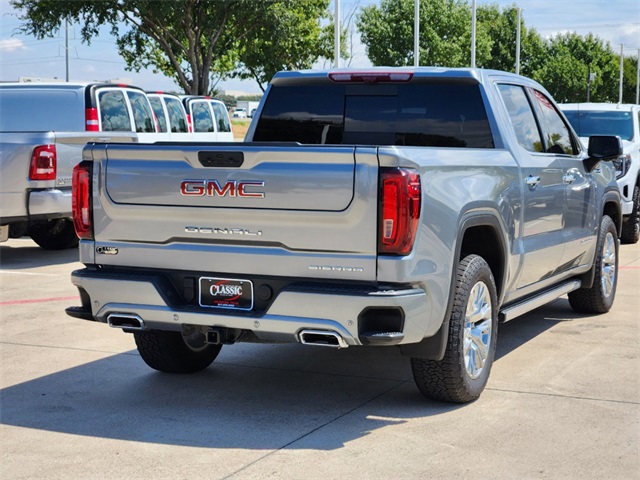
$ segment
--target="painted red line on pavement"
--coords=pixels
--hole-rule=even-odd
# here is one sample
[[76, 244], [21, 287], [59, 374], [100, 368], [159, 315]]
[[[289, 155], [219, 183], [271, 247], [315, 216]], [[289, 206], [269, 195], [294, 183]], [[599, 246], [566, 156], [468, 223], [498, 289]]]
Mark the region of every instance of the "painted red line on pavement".
[[640, 269], [640, 266], [622, 266], [620, 267], [618, 268], [620, 269]]
[[8, 301], [0, 302], [0, 306], [11, 305], [27, 304], [36, 303], [42, 303], [62, 301], [78, 300], [81, 298], [78, 296], [71, 296], [67, 297], [61, 297], [49, 298], [35, 299], [13, 300]]

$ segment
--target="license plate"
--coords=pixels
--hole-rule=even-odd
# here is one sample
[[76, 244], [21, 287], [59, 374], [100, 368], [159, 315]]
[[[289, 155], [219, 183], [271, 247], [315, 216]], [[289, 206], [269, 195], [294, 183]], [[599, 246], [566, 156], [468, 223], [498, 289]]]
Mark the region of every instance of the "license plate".
[[6, 226], [1, 226], [0, 229], [0, 242], [5, 242], [8, 240], [9, 234], [9, 227], [8, 225]]
[[201, 277], [199, 280], [199, 300], [200, 306], [205, 307], [244, 310], [251, 310], [253, 307], [253, 286], [252, 282], [248, 280], [210, 277]]

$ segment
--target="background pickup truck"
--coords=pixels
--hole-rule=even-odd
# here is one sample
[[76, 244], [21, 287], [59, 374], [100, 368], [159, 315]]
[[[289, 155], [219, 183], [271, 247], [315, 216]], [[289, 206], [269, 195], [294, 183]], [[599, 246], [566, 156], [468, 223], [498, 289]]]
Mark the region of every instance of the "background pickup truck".
[[141, 139], [153, 140], [148, 131], [155, 130], [152, 110], [143, 91], [135, 87], [110, 84], [84, 83], [8, 83], [0, 85], [0, 240], [29, 234], [36, 243], [46, 249], [61, 249], [74, 247], [79, 243], [71, 219], [71, 192], [72, 168], [81, 161], [83, 147], [89, 142], [107, 142], [113, 140], [132, 142]]
[[621, 205], [614, 170], [606, 160], [619, 157], [622, 145], [617, 137], [591, 137], [588, 153], [542, 86], [522, 77], [495, 71], [418, 68], [279, 73], [272, 81], [243, 144], [88, 145], [74, 173], [74, 220], [80, 240], [80, 258], [86, 267], [71, 274], [80, 293], [81, 305], [67, 308], [67, 314], [132, 332], [141, 357], [150, 367], [165, 372], [194, 372], [210, 366], [223, 345], [238, 342], [294, 342], [327, 347], [398, 346], [409, 358], [418, 389], [428, 398], [457, 402], [473, 401], [484, 389], [493, 362], [499, 321], [508, 321], [567, 293], [575, 311], [595, 313], [610, 310], [616, 291]]

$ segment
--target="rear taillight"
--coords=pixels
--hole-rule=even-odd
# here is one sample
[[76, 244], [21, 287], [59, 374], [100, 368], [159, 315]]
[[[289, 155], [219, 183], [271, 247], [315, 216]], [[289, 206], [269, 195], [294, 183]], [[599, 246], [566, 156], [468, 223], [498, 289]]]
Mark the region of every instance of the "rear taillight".
[[98, 113], [97, 108], [86, 108], [85, 113], [86, 131], [99, 131], [99, 124]]
[[419, 174], [413, 170], [398, 168], [382, 168], [380, 175], [380, 217], [378, 250], [380, 254], [407, 256], [412, 250], [416, 235], [420, 215], [421, 203], [421, 187]]
[[189, 133], [193, 133], [193, 128], [192, 124], [191, 115], [189, 114], [187, 114], [187, 118], [188, 128]]
[[92, 224], [91, 199], [91, 182], [92, 164], [89, 162], [82, 162], [73, 168], [72, 189], [72, 213], [75, 230], [78, 237], [82, 239], [93, 239]]
[[29, 175], [29, 180], [55, 180], [57, 171], [57, 158], [55, 145], [42, 145], [34, 148], [32, 155], [30, 166]]

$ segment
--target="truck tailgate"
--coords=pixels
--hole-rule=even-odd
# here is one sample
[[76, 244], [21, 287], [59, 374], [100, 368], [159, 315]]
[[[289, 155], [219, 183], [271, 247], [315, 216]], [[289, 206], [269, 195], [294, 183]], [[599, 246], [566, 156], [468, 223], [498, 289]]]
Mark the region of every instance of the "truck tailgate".
[[177, 269], [196, 271], [371, 281], [376, 279], [377, 221], [377, 185], [378, 163], [375, 148], [344, 146], [325, 146], [229, 144], [154, 144], [130, 148], [126, 145], [93, 146], [94, 170], [100, 168], [100, 187], [94, 194], [94, 228], [96, 244], [95, 262], [100, 264]]

